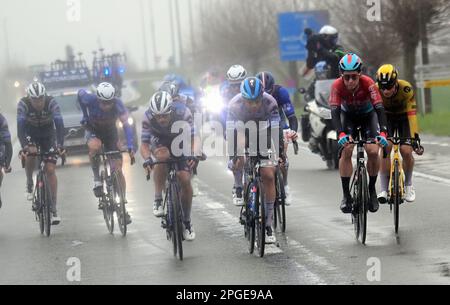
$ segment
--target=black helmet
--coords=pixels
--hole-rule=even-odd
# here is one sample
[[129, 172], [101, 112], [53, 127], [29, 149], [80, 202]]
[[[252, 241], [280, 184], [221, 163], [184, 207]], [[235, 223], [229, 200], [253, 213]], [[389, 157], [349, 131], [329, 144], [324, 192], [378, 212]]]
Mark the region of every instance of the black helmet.
[[256, 77], [261, 80], [262, 83], [264, 87], [265, 92], [269, 94], [271, 94], [273, 91], [275, 83], [275, 80], [273, 76], [270, 72], [259, 72]]

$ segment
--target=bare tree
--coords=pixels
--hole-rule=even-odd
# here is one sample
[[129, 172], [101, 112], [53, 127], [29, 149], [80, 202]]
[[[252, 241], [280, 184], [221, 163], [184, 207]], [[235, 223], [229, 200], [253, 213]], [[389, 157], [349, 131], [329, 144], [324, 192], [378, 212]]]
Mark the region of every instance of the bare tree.
[[[428, 64], [428, 43], [430, 35], [448, 26], [450, 10], [450, 2], [446, 0], [386, 0], [382, 2], [382, 22], [369, 22], [366, 16], [368, 8], [363, 0], [344, 0], [342, 1], [329, 1], [329, 7], [341, 28], [349, 48], [361, 52], [368, 62], [376, 66], [387, 61], [396, 63], [399, 55], [403, 58], [402, 76], [414, 83], [414, 71], [416, 64], [416, 52], [420, 42], [422, 42], [424, 64]], [[427, 98], [426, 112], [431, 112], [431, 99]]]

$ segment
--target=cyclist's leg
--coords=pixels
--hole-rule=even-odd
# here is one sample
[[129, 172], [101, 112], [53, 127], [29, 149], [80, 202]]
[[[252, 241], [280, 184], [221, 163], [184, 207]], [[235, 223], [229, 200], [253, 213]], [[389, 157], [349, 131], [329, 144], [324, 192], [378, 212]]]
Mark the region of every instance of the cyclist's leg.
[[[154, 174], [155, 196], [155, 200], [162, 200], [162, 195], [165, 185], [167, 178], [167, 164], [159, 164], [154, 166]], [[166, 161], [170, 159], [170, 151], [168, 147], [162, 146], [157, 147], [153, 145], [152, 152], [154, 157], [157, 161], [162, 162]]]
[[[26, 157], [25, 162], [25, 168], [27, 183], [27, 191], [30, 195], [33, 191], [33, 186], [34, 188], [33, 181], [33, 174], [34, 170], [36, 167], [37, 157]], [[30, 153], [37, 153], [37, 146], [33, 145], [29, 147], [27, 152]]]
[[273, 220], [273, 210], [276, 197], [275, 175], [276, 169], [275, 167], [264, 167], [260, 169], [261, 178], [263, 183], [265, 193], [265, 197], [266, 219], [266, 226], [271, 228]]
[[[57, 183], [56, 170], [57, 156], [49, 156], [44, 160], [45, 162], [44, 170], [46, 174], [52, 195], [52, 213], [56, 213], [57, 193], [58, 181]], [[48, 152], [57, 150], [55, 143], [56, 143], [54, 136], [50, 136], [47, 138], [43, 138], [38, 141], [38, 143], [41, 149], [41, 152]]]
[[400, 151], [403, 159], [403, 167], [405, 175], [405, 185], [410, 187], [413, 183], [412, 182], [413, 171], [415, 163], [415, 161], [413, 155], [413, 149], [411, 145], [410, 145], [404, 144], [406, 145], [401, 145]]
[[[283, 178], [285, 188], [288, 184], [288, 178], [289, 162], [287, 157], [286, 158], [286, 162], [283, 167], [282, 165], [281, 167], [281, 171]], [[287, 151], [289, 146], [289, 145], [285, 138], [284, 151], [284, 155], [287, 156]]]
[[1, 187], [3, 179], [3, 169], [6, 163], [6, 152], [5, 145], [0, 144], [0, 187]]
[[102, 146], [102, 142], [97, 136], [97, 135], [91, 132], [87, 132], [87, 144], [89, 151], [89, 158], [94, 178], [94, 189], [99, 185], [101, 180], [99, 170], [100, 172], [100, 157], [96, 154], [100, 153]]
[[[391, 141], [387, 142], [389, 143], [387, 149], [387, 158], [383, 159], [383, 155], [380, 155], [380, 174], [381, 190], [381, 194], [380, 192], [379, 197], [380, 199], [380, 195], [383, 199], [379, 202], [387, 200], [387, 196], [389, 185], [390, 174], [391, 168], [391, 153], [393, 146]], [[395, 125], [394, 119], [388, 116], [388, 135], [394, 135]]]
[[177, 178], [181, 188], [180, 193], [180, 198], [182, 206], [183, 212], [183, 220], [184, 228], [183, 235], [185, 240], [189, 241], [193, 241], [195, 238], [195, 232], [192, 224], [191, 217], [193, 191], [191, 183], [191, 172], [186, 162], [179, 162], [178, 167]]
[[[368, 159], [367, 164], [367, 170], [370, 177], [369, 184], [369, 192], [375, 192], [375, 188], [378, 175], [380, 167], [380, 162], [379, 155], [380, 149], [378, 145], [374, 144], [369, 144], [371, 145], [366, 145], [365, 149], [367, 154]], [[363, 126], [363, 132], [368, 140], [374, 140], [378, 134], [378, 118], [376, 112], [372, 111], [366, 118], [365, 123]]]
[[[403, 168], [405, 175], [405, 186], [413, 186], [412, 180], [413, 172], [415, 161], [413, 155], [413, 149], [411, 141], [402, 141], [401, 145], [400, 150], [403, 160]], [[410, 125], [406, 114], [400, 118], [399, 127], [399, 131], [400, 137], [404, 138], [411, 137], [415, 137], [411, 133]]]
[[177, 177], [180, 184], [181, 190], [181, 194], [180, 198], [183, 208], [183, 217], [184, 217], [183, 221], [186, 223], [191, 222], [191, 213], [193, 193], [191, 182], [191, 173], [189, 168], [185, 162], [180, 162], [179, 167], [180, 170], [177, 173]]
[[[350, 205], [351, 201], [350, 186], [350, 182], [353, 171], [352, 157], [354, 148], [354, 145], [349, 145], [343, 149], [339, 163], [339, 172], [340, 172], [343, 195], [344, 198], [341, 203], [341, 209], [344, 212], [349, 212]], [[354, 130], [355, 132], [354, 123], [350, 119], [346, 113], [342, 112], [341, 115], [341, 119], [344, 132], [351, 135], [355, 138]]]
[[[376, 183], [378, 178], [378, 174], [380, 169], [380, 160], [379, 156], [380, 148], [377, 144], [370, 144], [365, 147], [368, 159], [367, 164], [367, 169], [369, 176], [369, 182], [368, 189], [369, 187], [370, 200], [369, 209], [372, 213], [376, 212], [379, 208], [378, 196], [376, 190]], [[378, 134], [378, 118], [376, 112], [372, 111], [366, 118], [363, 128], [367, 139], [371, 140], [375, 139]]]

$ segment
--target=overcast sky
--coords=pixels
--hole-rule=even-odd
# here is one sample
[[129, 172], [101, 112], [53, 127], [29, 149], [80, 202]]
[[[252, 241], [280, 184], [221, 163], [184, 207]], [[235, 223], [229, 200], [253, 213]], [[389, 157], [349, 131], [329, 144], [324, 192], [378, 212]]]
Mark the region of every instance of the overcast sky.
[[[99, 38], [103, 47], [108, 51], [120, 52], [125, 51], [134, 62], [139, 65], [144, 65], [143, 29], [141, 13], [143, 11], [145, 16], [148, 45], [149, 64], [151, 69], [154, 65], [150, 32], [150, 19], [149, 0], [5, 0], [1, 0], [2, 6], [0, 13], [0, 62], [4, 64], [7, 57], [5, 43], [5, 27], [8, 37], [11, 61], [19, 62], [26, 66], [34, 64], [47, 64], [57, 58], [64, 59], [65, 53], [64, 49], [67, 44], [71, 44], [76, 50], [84, 52], [86, 59], [91, 60], [91, 51], [99, 47]], [[157, 54], [162, 57], [162, 64], [166, 63], [168, 57], [172, 54], [169, 15], [169, 0], [152, 0], [154, 12], [154, 19], [156, 30]], [[188, 17], [188, 0], [179, 0], [183, 39], [184, 46], [189, 44]], [[69, 22], [68, 18], [69, 4], [73, 1], [80, 1], [80, 22]], [[191, 0], [194, 6], [200, 0]], [[140, 9], [143, 2], [144, 10]]]

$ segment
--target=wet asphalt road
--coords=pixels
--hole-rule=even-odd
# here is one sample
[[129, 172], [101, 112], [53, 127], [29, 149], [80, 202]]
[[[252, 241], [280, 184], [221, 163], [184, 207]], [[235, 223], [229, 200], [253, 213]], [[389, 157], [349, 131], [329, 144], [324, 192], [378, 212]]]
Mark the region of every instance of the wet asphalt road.
[[[290, 182], [292, 205], [287, 208], [287, 234], [277, 234], [279, 244], [268, 246], [265, 257], [259, 258], [248, 254], [242, 228], [238, 223], [239, 209], [231, 204], [232, 176], [227, 171], [224, 157], [211, 158], [200, 166], [200, 195], [194, 199], [193, 220], [197, 235], [196, 242], [184, 244], [185, 259], [182, 263], [173, 257], [171, 245], [157, 219], [152, 216], [153, 185], [147, 181], [140, 166], [124, 166], [128, 185], [128, 208], [134, 220], [125, 239], [118, 233], [109, 235], [91, 190], [92, 184], [91, 172], [85, 156], [71, 156], [67, 166], [58, 169], [59, 187], [59, 211], [62, 218], [61, 226], [54, 227], [51, 238], [40, 236], [30, 205], [26, 200], [24, 190], [24, 174], [16, 159], [13, 164], [14, 172], [6, 177], [1, 191], [4, 205], [0, 212], [0, 284], [73, 284], [67, 277], [71, 258], [76, 258], [81, 264], [81, 284], [346, 284], [450, 284], [450, 184], [449, 180], [450, 148], [446, 138], [429, 139], [428, 154], [418, 161], [417, 170], [419, 174], [415, 179], [417, 203], [402, 205], [400, 236], [394, 236], [393, 219], [387, 206], [382, 206], [378, 213], [369, 215], [367, 245], [363, 246], [355, 241], [350, 217], [340, 213], [338, 206], [341, 196], [340, 181], [337, 172], [325, 170], [325, 163], [302, 147], [298, 156], [290, 155]], [[367, 276], [373, 257], [381, 264], [380, 282], [370, 282]]]

